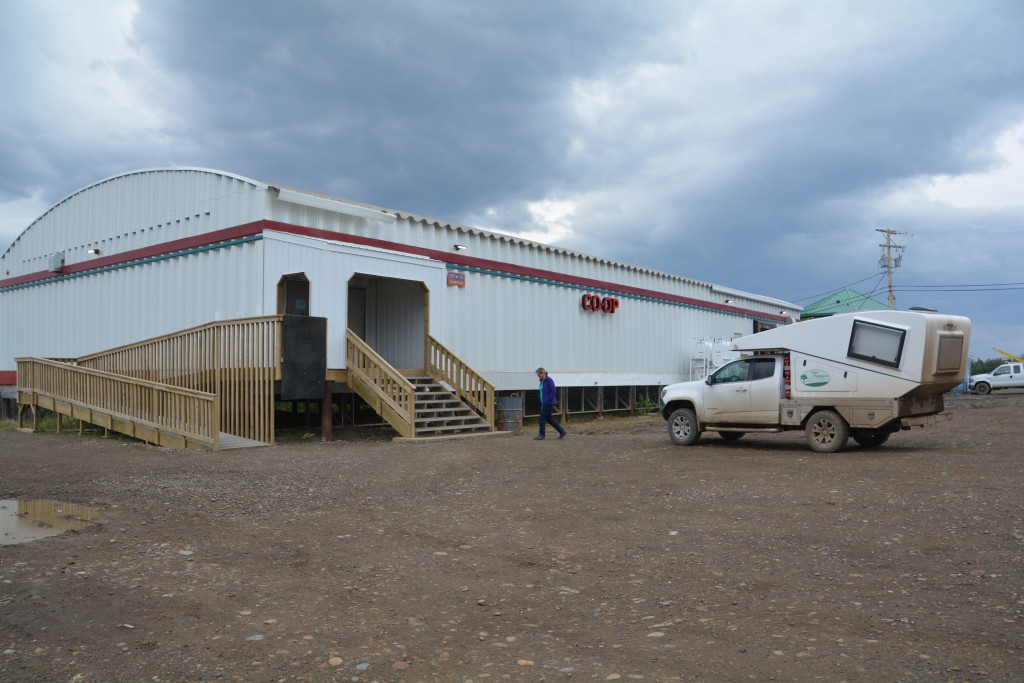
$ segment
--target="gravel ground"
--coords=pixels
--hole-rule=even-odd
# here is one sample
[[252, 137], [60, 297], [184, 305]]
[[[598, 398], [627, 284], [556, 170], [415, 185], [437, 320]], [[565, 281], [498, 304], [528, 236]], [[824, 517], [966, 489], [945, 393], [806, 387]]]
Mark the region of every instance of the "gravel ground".
[[530, 434], [417, 445], [358, 438], [206, 454], [78, 435], [0, 433], [0, 499], [45, 499], [92, 506], [99, 521], [84, 529], [25, 544], [0, 546], [0, 681], [104, 682], [109, 681], [710, 681], [1024, 681], [1024, 470], [1021, 421], [1024, 392], [950, 398], [948, 422], [895, 435], [884, 447], [821, 455], [809, 451], [801, 434], [751, 435], [729, 444], [711, 434], [691, 449], [672, 446], [660, 417], [568, 422], [569, 439], [534, 442]]

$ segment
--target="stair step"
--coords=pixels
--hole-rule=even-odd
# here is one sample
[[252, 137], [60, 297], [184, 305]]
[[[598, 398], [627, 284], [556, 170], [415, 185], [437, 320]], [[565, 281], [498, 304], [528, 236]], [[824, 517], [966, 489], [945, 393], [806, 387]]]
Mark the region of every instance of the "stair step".
[[417, 415], [425, 413], [457, 413], [471, 415], [469, 414], [475, 415], [476, 413], [464, 405], [460, 404], [458, 405], [437, 406], [429, 407], [417, 406], [415, 412]]
[[447, 421], [452, 422], [458, 421], [465, 422], [470, 421], [481, 422], [481, 418], [477, 415], [463, 414], [455, 415], [418, 415], [414, 418], [416, 423], [425, 423], [430, 422], [434, 423]]
[[469, 433], [490, 431], [486, 425], [451, 425], [426, 428], [417, 428], [416, 431], [417, 436], [424, 436], [441, 432], [465, 432]]
[[444, 394], [416, 394], [416, 400], [419, 400], [429, 402], [447, 402], [462, 403], [459, 399], [455, 397], [450, 393]]

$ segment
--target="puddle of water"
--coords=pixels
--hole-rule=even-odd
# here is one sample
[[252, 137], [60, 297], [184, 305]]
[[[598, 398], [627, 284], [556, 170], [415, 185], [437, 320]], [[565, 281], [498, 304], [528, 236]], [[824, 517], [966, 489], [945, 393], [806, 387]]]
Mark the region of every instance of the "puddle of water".
[[0, 545], [10, 545], [30, 542], [44, 538], [58, 535], [66, 531], [83, 529], [98, 519], [98, 511], [90, 507], [48, 500], [21, 500], [7, 499], [0, 501]]

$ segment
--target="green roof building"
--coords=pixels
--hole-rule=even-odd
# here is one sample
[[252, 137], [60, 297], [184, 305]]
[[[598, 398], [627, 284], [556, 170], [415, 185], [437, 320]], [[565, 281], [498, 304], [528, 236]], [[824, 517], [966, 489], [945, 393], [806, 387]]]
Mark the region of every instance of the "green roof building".
[[813, 303], [804, 308], [800, 316], [801, 320], [826, 317], [843, 313], [868, 310], [883, 310], [888, 309], [886, 305], [865, 295], [854, 291], [848, 288], [844, 288]]

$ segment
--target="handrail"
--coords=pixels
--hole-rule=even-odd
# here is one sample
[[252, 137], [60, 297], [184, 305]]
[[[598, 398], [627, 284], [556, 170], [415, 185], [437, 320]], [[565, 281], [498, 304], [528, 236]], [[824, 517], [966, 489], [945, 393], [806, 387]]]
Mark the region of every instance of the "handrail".
[[109, 349], [77, 358], [78, 364], [94, 362], [103, 357], [111, 357], [132, 349], [147, 346], [153, 346], [163, 342], [211, 329], [248, 323], [269, 322], [281, 322], [283, 315], [270, 315], [209, 322], [163, 335]]
[[179, 387], [39, 358], [17, 358], [18, 389], [89, 407], [116, 418], [147, 426], [170, 431], [194, 441], [216, 448], [219, 435], [219, 413], [218, 398], [215, 394]]
[[427, 334], [425, 338], [425, 369], [434, 379], [445, 383], [454, 389], [458, 397], [479, 412], [493, 430], [495, 422], [495, 386], [433, 337]]
[[401, 436], [411, 438], [415, 436], [415, 386], [355, 333], [348, 328], [346, 351], [348, 373], [350, 386], [399, 432]]

